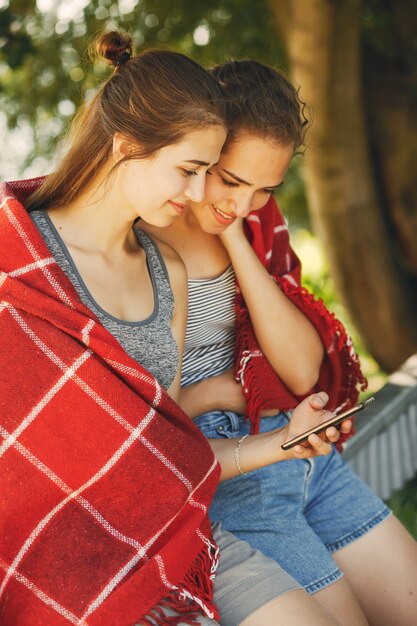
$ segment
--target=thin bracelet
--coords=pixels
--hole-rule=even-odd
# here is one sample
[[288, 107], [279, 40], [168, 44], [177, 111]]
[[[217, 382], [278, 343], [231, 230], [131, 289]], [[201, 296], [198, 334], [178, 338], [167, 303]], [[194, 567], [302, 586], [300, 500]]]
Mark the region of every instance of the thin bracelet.
[[249, 435], [250, 434], [246, 434], [239, 440], [236, 446], [234, 454], [235, 456], [235, 463], [238, 470], [241, 475], [247, 474], [242, 469], [240, 464], [240, 460], [239, 456], [240, 448], [243, 442]]

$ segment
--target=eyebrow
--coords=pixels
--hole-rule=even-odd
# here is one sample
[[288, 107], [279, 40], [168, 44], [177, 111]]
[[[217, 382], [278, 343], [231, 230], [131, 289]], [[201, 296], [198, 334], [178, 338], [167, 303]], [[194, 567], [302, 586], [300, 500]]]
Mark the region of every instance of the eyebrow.
[[[249, 186], [253, 186], [253, 184], [241, 178], [229, 170], [223, 169], [222, 171], [226, 173], [240, 183]], [[282, 182], [275, 185], [266, 186], [265, 188], [268, 189], [273, 189], [277, 188], [283, 184], [283, 180]]]
[[198, 160], [187, 160], [184, 162], [190, 163], [201, 166], [208, 166], [211, 165], [207, 162], [202, 161]]

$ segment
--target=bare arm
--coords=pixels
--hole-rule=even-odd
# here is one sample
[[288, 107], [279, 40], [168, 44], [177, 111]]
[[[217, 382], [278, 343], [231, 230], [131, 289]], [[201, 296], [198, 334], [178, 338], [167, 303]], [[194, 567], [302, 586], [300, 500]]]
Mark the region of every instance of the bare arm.
[[[319, 424], [332, 416], [330, 412], [322, 409], [329, 398], [325, 392], [311, 395], [307, 398], [294, 410], [289, 424], [272, 432], [249, 436], [242, 442], [239, 453], [239, 460], [243, 473], [277, 462], [294, 458], [309, 458], [329, 454], [332, 449], [331, 444], [336, 442], [340, 436], [340, 432], [333, 426], [320, 435], [310, 435], [307, 445], [297, 446], [287, 451], [282, 450], [281, 445], [285, 442], [315, 425]], [[235, 477], [240, 473], [236, 463], [235, 452], [239, 439], [207, 439], [221, 466], [221, 481]], [[342, 422], [341, 431], [347, 433], [352, 429], [352, 423], [349, 419]]]
[[221, 239], [230, 257], [247, 306], [259, 345], [273, 368], [290, 390], [297, 395], [308, 393], [317, 381], [323, 356], [323, 347], [319, 336], [314, 327], [298, 308], [285, 296], [259, 260], [244, 234], [242, 220], [239, 219], [223, 232]]

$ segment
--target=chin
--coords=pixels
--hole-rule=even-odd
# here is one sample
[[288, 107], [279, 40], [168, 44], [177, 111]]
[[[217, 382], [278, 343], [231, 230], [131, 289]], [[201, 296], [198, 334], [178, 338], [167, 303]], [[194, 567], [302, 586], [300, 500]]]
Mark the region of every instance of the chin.
[[162, 228], [170, 226], [174, 221], [176, 218], [176, 216], [161, 216], [161, 217], [154, 219], [147, 219], [146, 222], [147, 223], [151, 226], [159, 228]]
[[221, 233], [224, 229], [224, 227], [212, 219], [211, 216], [206, 216], [206, 219], [198, 219], [198, 225], [202, 231], [208, 234], [217, 235]]
[[175, 220], [177, 216], [169, 216], [169, 217], [161, 219], [160, 222], [160, 223], [154, 225], [162, 228], [170, 226]]
[[217, 235], [219, 235], [223, 233], [227, 228], [227, 226], [224, 226], [217, 223], [209, 223], [211, 224], [206, 224], [201, 226], [202, 230], [208, 234]]

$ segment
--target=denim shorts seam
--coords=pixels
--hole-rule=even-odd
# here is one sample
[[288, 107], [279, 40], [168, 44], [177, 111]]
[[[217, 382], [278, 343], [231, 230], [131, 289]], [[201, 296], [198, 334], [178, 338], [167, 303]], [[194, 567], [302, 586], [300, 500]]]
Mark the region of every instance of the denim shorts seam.
[[384, 508], [364, 524], [358, 529], [346, 535], [338, 540], [325, 545], [331, 554], [345, 547], [357, 539], [358, 539], [389, 517], [393, 512], [384, 504]]
[[341, 579], [343, 576], [342, 572], [337, 568], [335, 570], [325, 577], [315, 581], [309, 584], [305, 589], [309, 594], [313, 594], [319, 591]]

